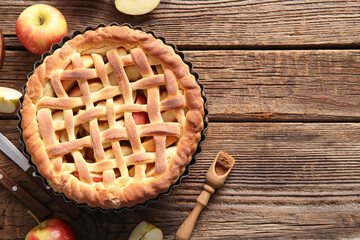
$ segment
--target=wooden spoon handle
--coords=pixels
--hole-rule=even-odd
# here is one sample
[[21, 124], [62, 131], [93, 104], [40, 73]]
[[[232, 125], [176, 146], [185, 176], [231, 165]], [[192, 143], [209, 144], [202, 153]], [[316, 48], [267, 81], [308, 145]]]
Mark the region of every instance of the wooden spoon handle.
[[179, 228], [176, 234], [176, 240], [187, 240], [189, 239], [191, 235], [198, 217], [200, 213], [205, 206], [198, 202], [197, 202], [191, 213]]
[[197, 199], [197, 202], [191, 213], [179, 228], [176, 234], [176, 240], [187, 240], [189, 239], [191, 235], [198, 217], [204, 207], [207, 206], [210, 197], [215, 191], [215, 189], [210, 186], [206, 184], [203, 186], [204, 190], [201, 193]]

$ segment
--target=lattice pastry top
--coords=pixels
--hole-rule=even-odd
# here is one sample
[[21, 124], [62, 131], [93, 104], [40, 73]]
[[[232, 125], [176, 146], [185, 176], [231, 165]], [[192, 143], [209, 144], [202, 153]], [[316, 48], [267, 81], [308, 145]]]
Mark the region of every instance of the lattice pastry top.
[[44, 60], [34, 72], [27, 82], [22, 111], [22, 120], [23, 136], [27, 149], [39, 171], [48, 181], [54, 189], [79, 203], [87, 203], [90, 207], [119, 208], [144, 202], [167, 190], [183, 172], [197, 147], [203, 125], [203, 101], [200, 88], [187, 66], [172, 48], [150, 34], [125, 27], [112, 26], [86, 32], [71, 39]]

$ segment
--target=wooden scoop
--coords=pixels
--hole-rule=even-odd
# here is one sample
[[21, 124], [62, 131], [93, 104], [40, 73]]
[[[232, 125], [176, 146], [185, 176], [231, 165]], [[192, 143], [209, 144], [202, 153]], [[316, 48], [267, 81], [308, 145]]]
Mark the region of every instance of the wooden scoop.
[[204, 184], [203, 189], [204, 189], [201, 193], [197, 199], [197, 203], [191, 213], [188, 217], [183, 223], [178, 230], [176, 234], [176, 240], [185, 240], [189, 239], [191, 235], [197, 219], [200, 213], [205, 206], [207, 206], [210, 196], [214, 193], [216, 189], [223, 185], [235, 162], [235, 160], [230, 155], [225, 152], [219, 152], [216, 157], [214, 161], [210, 167], [206, 175], [206, 184]]

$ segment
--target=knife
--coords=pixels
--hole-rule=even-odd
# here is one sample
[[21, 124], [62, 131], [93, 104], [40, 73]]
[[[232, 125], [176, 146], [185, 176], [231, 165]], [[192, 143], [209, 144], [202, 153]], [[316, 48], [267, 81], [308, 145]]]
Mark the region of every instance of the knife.
[[40, 220], [44, 220], [47, 216], [51, 214], [51, 211], [45, 206], [37, 199], [31, 195], [24, 189], [11, 178], [1, 169], [0, 170], [0, 183], [5, 187], [21, 201], [22, 201], [25, 206]]
[[53, 190], [49, 187], [44, 185], [42, 179], [36, 175], [35, 170], [29, 163], [26, 157], [7, 139], [4, 135], [0, 133], [0, 150], [4, 153], [34, 180], [40, 187], [44, 189], [46, 193], [56, 201], [63, 209], [70, 216], [75, 219], [80, 215], [80, 209], [70, 202], [65, 202], [62, 196], [54, 194]]

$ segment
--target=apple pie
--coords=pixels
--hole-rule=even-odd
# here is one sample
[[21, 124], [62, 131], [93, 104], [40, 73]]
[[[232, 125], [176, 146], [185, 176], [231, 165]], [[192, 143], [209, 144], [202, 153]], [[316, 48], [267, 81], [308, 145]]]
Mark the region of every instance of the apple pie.
[[148, 33], [125, 26], [109, 26], [87, 31], [72, 38], [44, 59], [29, 78], [26, 86], [23, 104], [21, 108], [23, 136], [26, 148], [39, 172], [57, 192], [62, 192], [68, 198], [80, 203], [85, 203], [92, 207], [100, 207], [104, 209], [116, 209], [133, 206], [151, 199], [168, 190], [184, 171], [197, 147], [203, 127], [204, 108], [201, 89], [189, 67], [175, 51], [161, 40]]

